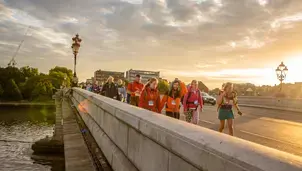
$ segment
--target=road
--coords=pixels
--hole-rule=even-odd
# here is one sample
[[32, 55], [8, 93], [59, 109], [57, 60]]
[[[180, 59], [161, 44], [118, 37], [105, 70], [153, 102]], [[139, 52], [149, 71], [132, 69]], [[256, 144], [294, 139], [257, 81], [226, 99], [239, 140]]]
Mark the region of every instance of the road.
[[[240, 138], [260, 144], [283, 151], [297, 155], [302, 157], [302, 113], [291, 112], [287, 111], [283, 111], [268, 109], [257, 108], [247, 107], [240, 107], [243, 113], [243, 117], [236, 114], [235, 118], [234, 131], [235, 136]], [[206, 105], [203, 112], [200, 114], [200, 118], [199, 125], [217, 131], [219, 126], [219, 121], [217, 118], [217, 110], [215, 106], [208, 106]], [[228, 129], [226, 127], [223, 133], [228, 133]], [[184, 119], [184, 115], [182, 115], [180, 119]]]

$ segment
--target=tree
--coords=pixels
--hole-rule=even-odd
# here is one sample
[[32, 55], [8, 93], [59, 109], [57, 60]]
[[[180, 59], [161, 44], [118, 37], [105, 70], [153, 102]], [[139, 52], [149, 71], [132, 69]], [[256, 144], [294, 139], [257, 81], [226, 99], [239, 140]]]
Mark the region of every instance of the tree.
[[5, 87], [4, 91], [5, 90], [3, 94], [3, 97], [7, 100], [17, 101], [22, 100], [22, 95], [20, 90], [18, 86], [14, 80], [15, 79], [10, 79], [5, 86]]
[[49, 74], [50, 76], [52, 72], [58, 72], [65, 73], [67, 77], [71, 80], [72, 80], [73, 76], [72, 70], [65, 67], [61, 67], [57, 66], [54, 68], [50, 69]]
[[169, 83], [168, 82], [164, 80], [160, 80], [158, 84], [158, 89], [160, 93], [167, 93], [165, 92], [169, 91]]
[[52, 92], [53, 88], [52, 83], [51, 84], [50, 80], [40, 80], [35, 86], [31, 94], [31, 99], [37, 101], [42, 101], [49, 100], [52, 98], [53, 90]]
[[212, 90], [209, 92], [209, 94], [214, 95], [218, 95], [220, 91], [220, 89], [218, 88], [216, 88]]
[[124, 80], [125, 87], [127, 87], [129, 83], [129, 80]]
[[249, 93], [245, 90], [248, 90], [249, 88], [254, 92], [252, 93], [253, 95], [256, 90], [256, 86], [254, 84], [248, 83], [243, 83], [241, 84], [234, 84], [234, 89], [237, 91], [238, 95], [251, 95], [251, 93]]
[[0, 97], [4, 100], [19, 100], [23, 99], [30, 100], [36, 99], [43, 100], [43, 99], [47, 100], [52, 97], [54, 87], [59, 88], [63, 83], [67, 86], [69, 86], [73, 76], [72, 74], [72, 70], [68, 69], [64, 67], [56, 67], [50, 70], [48, 74], [39, 73], [37, 68], [33, 68], [28, 66], [25, 66], [20, 68], [12, 67], [0, 68]]
[[22, 67], [21, 66], [20, 71], [22, 74], [24, 78], [28, 78], [39, 75], [38, 69], [36, 68], [32, 68], [28, 66], [24, 66], [26, 67]]
[[32, 92], [37, 84], [40, 82], [47, 81], [51, 81], [51, 78], [47, 75], [36, 75], [38, 76], [34, 76], [29, 78], [22, 84], [20, 84], [20, 88], [22, 92], [22, 94], [24, 98], [24, 99], [28, 99], [30, 100], [32, 99], [31, 95], [32, 97]]
[[15, 67], [8, 67], [4, 68], [1, 68], [0, 71], [0, 83], [2, 83], [2, 85], [5, 85], [8, 80], [13, 79], [16, 84], [19, 85], [22, 81], [23, 83], [25, 79], [19, 69]]
[[72, 78], [73, 78], [72, 70], [68, 69], [65, 67], [61, 67], [55, 66], [57, 67], [53, 68], [49, 71], [49, 75], [52, 79], [52, 83], [55, 88], [60, 88], [60, 86], [64, 83], [67, 87], [70, 86]]
[[71, 81], [70, 81], [69, 77], [66, 76], [66, 73], [63, 73], [59, 71], [54, 71], [50, 73], [49, 76], [52, 81], [53, 86], [58, 89], [59, 89], [61, 85], [65, 84], [67, 87], [70, 86]]

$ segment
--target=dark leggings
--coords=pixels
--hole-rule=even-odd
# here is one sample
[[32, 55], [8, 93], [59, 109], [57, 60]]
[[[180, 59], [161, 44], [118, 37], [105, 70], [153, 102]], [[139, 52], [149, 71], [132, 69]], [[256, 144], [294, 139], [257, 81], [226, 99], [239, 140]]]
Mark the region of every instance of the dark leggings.
[[166, 115], [173, 118], [178, 119], [180, 119], [180, 113], [178, 112], [172, 112], [166, 111]]

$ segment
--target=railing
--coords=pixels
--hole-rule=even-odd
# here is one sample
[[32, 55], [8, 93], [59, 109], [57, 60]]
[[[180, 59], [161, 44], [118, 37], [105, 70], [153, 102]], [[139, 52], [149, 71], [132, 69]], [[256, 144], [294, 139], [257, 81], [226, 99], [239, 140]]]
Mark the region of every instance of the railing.
[[147, 171], [195, 171], [199, 170], [216, 171], [302, 171], [302, 158], [283, 152], [250, 142], [223, 134], [198, 126], [177, 120], [123, 103], [81, 89], [75, 88], [73, 90], [72, 101], [77, 108], [82, 118], [92, 134], [113, 169], [117, 171], [122, 170], [136, 171], [134, 170]]
[[239, 96], [238, 99], [240, 104], [249, 106], [262, 107], [274, 108], [278, 109], [289, 110], [293, 111], [302, 112], [302, 99], [293, 99], [269, 97], [250, 96]]

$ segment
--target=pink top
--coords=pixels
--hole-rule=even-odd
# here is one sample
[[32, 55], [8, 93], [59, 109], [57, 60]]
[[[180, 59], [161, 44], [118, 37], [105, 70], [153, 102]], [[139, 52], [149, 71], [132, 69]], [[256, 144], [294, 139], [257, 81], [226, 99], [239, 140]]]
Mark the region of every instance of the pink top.
[[[203, 105], [203, 102], [202, 95], [199, 89], [197, 89], [193, 90], [191, 86], [188, 89], [188, 93], [184, 96], [183, 103], [184, 107], [184, 111], [186, 111], [191, 108], [192, 108], [196, 109], [199, 105], [202, 109]], [[188, 99], [188, 97], [190, 93], [190, 97]]]

